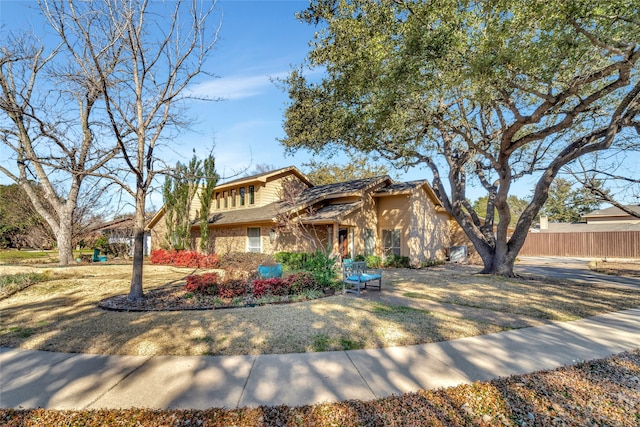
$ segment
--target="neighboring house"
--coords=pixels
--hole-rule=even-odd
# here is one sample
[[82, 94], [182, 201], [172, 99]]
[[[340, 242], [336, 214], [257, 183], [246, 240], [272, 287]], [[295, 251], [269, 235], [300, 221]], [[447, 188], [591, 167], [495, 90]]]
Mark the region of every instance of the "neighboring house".
[[637, 216], [633, 216], [619, 208], [614, 206], [606, 209], [597, 210], [583, 216], [587, 224], [613, 224], [617, 223], [624, 224], [640, 224], [640, 206], [629, 205], [624, 207], [639, 215]]
[[[134, 238], [133, 232], [134, 218], [130, 216], [127, 216], [101, 224], [101, 225], [95, 229], [108, 239], [108, 243], [112, 245], [120, 244], [127, 246], [127, 255], [132, 256], [133, 254]], [[147, 256], [150, 254], [151, 242], [151, 233], [146, 230], [144, 240], [144, 255]]]
[[[582, 216], [585, 222], [577, 223], [550, 223], [544, 216], [541, 219], [539, 228], [531, 230], [519, 255], [579, 256], [583, 257], [640, 258], [640, 219], [628, 214], [616, 207], [604, 208]], [[640, 213], [640, 206], [626, 206], [631, 210]]]
[[[331, 253], [343, 257], [362, 255], [388, 256], [392, 254], [409, 257], [412, 264], [418, 265], [426, 259], [446, 257], [454, 220], [444, 209], [426, 181], [395, 183], [387, 176], [377, 177], [319, 186], [315, 186], [295, 166], [227, 182], [216, 187], [214, 201], [209, 214], [210, 244], [216, 253], [245, 252], [311, 251], [320, 246], [329, 248]], [[167, 246], [164, 208], [151, 221], [147, 227], [151, 230], [153, 248]], [[200, 232], [198, 223], [194, 220], [192, 230], [193, 247], [197, 247]], [[201, 206], [195, 201], [190, 218], [197, 218]]]

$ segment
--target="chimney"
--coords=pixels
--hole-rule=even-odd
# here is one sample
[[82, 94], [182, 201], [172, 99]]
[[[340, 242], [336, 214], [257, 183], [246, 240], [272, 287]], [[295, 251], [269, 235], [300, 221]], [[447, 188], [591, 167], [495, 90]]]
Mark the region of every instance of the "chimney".
[[548, 228], [548, 216], [542, 215], [540, 217], [540, 230], [547, 230]]

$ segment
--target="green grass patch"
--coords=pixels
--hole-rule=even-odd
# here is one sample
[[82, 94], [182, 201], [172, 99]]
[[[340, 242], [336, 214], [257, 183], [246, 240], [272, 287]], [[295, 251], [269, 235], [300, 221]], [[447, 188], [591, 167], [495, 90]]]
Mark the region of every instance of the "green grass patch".
[[0, 251], [0, 261], [4, 262], [15, 261], [30, 259], [39, 259], [46, 258], [50, 257], [51, 253], [44, 251], [22, 251], [12, 250], [6, 251], [2, 250], [4, 251]]
[[45, 272], [43, 273], [22, 273], [11, 275], [0, 276], [0, 297], [3, 297], [11, 295], [36, 283], [46, 281], [51, 279], [50, 273]]
[[316, 335], [313, 339], [312, 347], [315, 352], [321, 352], [328, 351], [331, 341], [330, 337], [328, 335], [324, 334], [318, 334], [320, 335]]

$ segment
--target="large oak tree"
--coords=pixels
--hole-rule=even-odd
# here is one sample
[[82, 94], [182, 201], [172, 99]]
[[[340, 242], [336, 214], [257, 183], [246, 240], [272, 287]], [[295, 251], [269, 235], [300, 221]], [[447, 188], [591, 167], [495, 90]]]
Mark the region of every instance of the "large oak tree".
[[[505, 0], [484, 1], [444, 0], [436, 2], [419, 0], [314, 0], [299, 18], [318, 27], [306, 66], [324, 71], [319, 81], [305, 75], [305, 65], [293, 71], [286, 81], [291, 100], [285, 119], [286, 136], [282, 142], [291, 150], [305, 149], [325, 153], [349, 147], [377, 153], [401, 166], [420, 165], [431, 170], [433, 187], [446, 209], [454, 216], [483, 259], [485, 273], [512, 275], [514, 262], [530, 226], [548, 196], [551, 183], [562, 168], [585, 155], [610, 148], [622, 130], [640, 126], [638, 119], [640, 86], [638, 63], [640, 56], [640, 1], [623, 1]], [[517, 220], [513, 234], [508, 228], [511, 221], [509, 197], [514, 181], [528, 176], [535, 180], [531, 201]], [[465, 195], [469, 183], [484, 189], [488, 197], [486, 217], [481, 219]]]

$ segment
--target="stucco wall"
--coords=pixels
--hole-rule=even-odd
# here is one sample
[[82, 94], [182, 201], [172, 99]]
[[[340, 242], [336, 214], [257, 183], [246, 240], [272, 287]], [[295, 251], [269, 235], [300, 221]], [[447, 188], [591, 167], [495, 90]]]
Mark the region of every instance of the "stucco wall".
[[402, 195], [382, 197], [378, 198], [378, 206], [377, 210], [378, 216], [378, 254], [381, 255], [384, 248], [381, 240], [382, 236], [382, 230], [400, 230], [400, 238], [401, 242], [400, 252], [401, 256], [411, 256], [409, 245], [410, 233], [409, 227], [411, 211], [410, 199], [408, 195]]
[[437, 212], [435, 206], [424, 191], [417, 189], [412, 192], [409, 202], [411, 213], [408, 234], [408, 243], [410, 261], [412, 265], [420, 265], [423, 261], [431, 259], [437, 259], [442, 260], [446, 259], [447, 250], [451, 242], [449, 230], [449, 215], [445, 213]]

